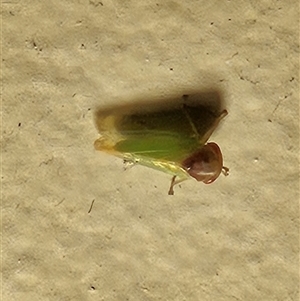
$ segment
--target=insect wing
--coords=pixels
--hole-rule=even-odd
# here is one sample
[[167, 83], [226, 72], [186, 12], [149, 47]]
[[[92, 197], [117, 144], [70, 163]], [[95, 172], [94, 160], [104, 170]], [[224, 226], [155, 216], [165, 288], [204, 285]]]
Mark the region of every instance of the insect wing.
[[182, 160], [189, 154], [205, 144], [206, 140], [208, 139], [207, 134], [215, 121], [216, 117], [212, 112], [202, 106], [194, 107], [182, 105], [180, 108], [150, 112], [126, 112], [106, 111], [97, 113], [96, 122], [99, 131], [102, 136], [102, 140], [101, 144], [96, 144], [97, 149], [110, 152], [129, 153], [150, 158], [171, 161], [177, 161]]

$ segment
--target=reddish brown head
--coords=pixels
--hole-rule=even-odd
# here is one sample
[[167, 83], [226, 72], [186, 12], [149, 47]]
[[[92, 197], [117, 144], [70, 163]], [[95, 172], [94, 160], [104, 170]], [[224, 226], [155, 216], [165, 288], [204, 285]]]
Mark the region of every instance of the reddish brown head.
[[182, 165], [184, 169], [188, 172], [190, 176], [195, 178], [197, 181], [201, 181], [205, 183], [205, 184], [209, 184], [215, 181], [219, 176], [223, 168], [226, 175], [228, 171], [227, 167], [223, 167], [223, 160], [221, 151], [219, 147], [216, 143], [211, 142], [205, 145], [198, 151], [185, 160], [183, 161]]

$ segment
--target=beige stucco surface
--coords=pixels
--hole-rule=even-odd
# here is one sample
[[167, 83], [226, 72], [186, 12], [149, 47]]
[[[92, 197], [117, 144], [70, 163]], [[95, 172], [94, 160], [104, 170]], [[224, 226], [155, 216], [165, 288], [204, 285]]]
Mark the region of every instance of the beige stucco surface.
[[[283, 1], [155, 1], [149, 0], [129, 1], [117, 0], [31, 1], [2, 1], [3, 34], [2, 39], [2, 114], [2, 300], [165, 300], [299, 301], [299, 167], [299, 4], [297, 0]], [[157, 99], [212, 88], [222, 91], [229, 114], [211, 138], [221, 146], [225, 165], [230, 168], [230, 175], [208, 186], [191, 180], [176, 188], [174, 197], [167, 195], [170, 179], [169, 175], [139, 166], [124, 171], [122, 160], [94, 151], [93, 142], [99, 136], [92, 120], [95, 109], [104, 105], [119, 104], [137, 99]]]

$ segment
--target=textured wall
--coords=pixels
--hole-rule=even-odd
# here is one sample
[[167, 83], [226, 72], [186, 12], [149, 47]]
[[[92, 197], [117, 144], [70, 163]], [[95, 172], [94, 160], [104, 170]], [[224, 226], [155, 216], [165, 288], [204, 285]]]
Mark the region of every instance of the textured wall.
[[[45, 1], [3, 1], [2, 76], [3, 83], [2, 130], [2, 228], [4, 237], [2, 242], [3, 300], [233, 300], [299, 300], [299, 173], [298, 164], [299, 142], [299, 2], [294, 0], [284, 1], [195, 1], [109, 0]], [[212, 88], [222, 91], [229, 114], [211, 138], [222, 147], [225, 163], [230, 169], [230, 177], [222, 177], [209, 186], [190, 180], [177, 187], [173, 197], [167, 195], [170, 177], [157, 171], [138, 166], [124, 172], [121, 160], [95, 151], [92, 143], [98, 136], [92, 119], [97, 106], [129, 102], [135, 99], [157, 99]]]

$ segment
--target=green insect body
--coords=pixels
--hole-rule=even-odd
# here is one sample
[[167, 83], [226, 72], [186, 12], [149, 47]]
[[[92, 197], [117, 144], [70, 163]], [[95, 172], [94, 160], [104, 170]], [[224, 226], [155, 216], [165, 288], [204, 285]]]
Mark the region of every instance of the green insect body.
[[223, 110], [219, 112], [215, 112], [211, 107], [196, 103], [192, 103], [188, 104], [184, 102], [182, 103], [176, 103], [172, 106], [158, 107], [129, 107], [113, 108], [97, 111], [95, 121], [101, 137], [95, 141], [95, 148], [122, 158], [127, 162], [142, 165], [162, 171], [173, 175], [169, 194], [174, 194], [173, 186], [178, 183], [192, 177], [207, 184], [213, 182], [223, 170], [226, 175], [229, 170], [223, 166], [223, 161], [221, 152], [216, 143], [206, 143], [212, 133], [222, 118], [227, 115], [227, 111]]

